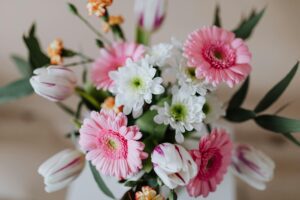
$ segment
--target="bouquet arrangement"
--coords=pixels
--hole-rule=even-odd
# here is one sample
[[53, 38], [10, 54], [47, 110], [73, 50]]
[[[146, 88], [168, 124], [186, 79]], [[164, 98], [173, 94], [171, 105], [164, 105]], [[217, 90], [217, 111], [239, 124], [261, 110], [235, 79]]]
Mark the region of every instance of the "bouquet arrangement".
[[[23, 78], [0, 89], [0, 102], [2, 103], [28, 95], [33, 92], [53, 102], [72, 116], [74, 123], [74, 130], [66, 136], [73, 139], [79, 148], [67, 149], [55, 155], [41, 165], [38, 171], [45, 178], [46, 192], [53, 192], [65, 187], [79, 175], [87, 160], [96, 182], [101, 190], [110, 198], [116, 199], [100, 176], [109, 176], [118, 179], [120, 185], [128, 186], [128, 191], [121, 199], [151, 200], [177, 199], [177, 188], [185, 187], [191, 197], [206, 197], [212, 192], [216, 191], [228, 169], [253, 187], [261, 190], [266, 188], [266, 183], [272, 179], [275, 164], [268, 156], [251, 146], [244, 144], [234, 144], [229, 131], [220, 125], [220, 119], [238, 123], [253, 119], [261, 127], [280, 134], [296, 144], [300, 144], [292, 134], [300, 130], [300, 121], [271, 114], [261, 114], [278, 99], [287, 87], [297, 71], [298, 62], [289, 73], [266, 94], [253, 110], [241, 107], [249, 86], [249, 75], [252, 69], [250, 62], [252, 57], [245, 41], [251, 34], [254, 28], [263, 15], [264, 11], [254, 12], [247, 18], [243, 19], [235, 30], [229, 31], [222, 27], [218, 7], [215, 12], [215, 19], [213, 25], [199, 28], [188, 35], [186, 40], [182, 42], [172, 38], [169, 42], [150, 45], [151, 36], [159, 29], [165, 19], [166, 7], [166, 0], [136, 0], [135, 9], [137, 28], [136, 42], [127, 41], [120, 25], [124, 22], [123, 17], [110, 15], [108, 10], [113, 0], [88, 0], [87, 7], [89, 14], [97, 17], [103, 22], [103, 34], [89, 23], [79, 12], [74, 4], [68, 4], [70, 11], [87, 25], [96, 35], [96, 43], [100, 49], [100, 56], [95, 59], [65, 47], [61, 39], [56, 39], [49, 45], [46, 55], [41, 48], [35, 33], [35, 24], [31, 28], [28, 35], [24, 35], [23, 39], [29, 51], [29, 60], [13, 55], [14, 60], [22, 73]], [[227, 103], [217, 97], [216, 90], [221, 83], [232, 88], [243, 82], [243, 84]], [[72, 95], [77, 95], [79, 99], [76, 111], [61, 102]], [[80, 86], [77, 75], [71, 70], [73, 66], [83, 66], [82, 86]], [[80, 62], [68, 63], [66, 59], [79, 57]], [[112, 33], [114, 40], [109, 40], [105, 34]], [[196, 146], [188, 145], [191, 140], [197, 142]], [[88, 114], [82, 114], [82, 109], [88, 110]]]

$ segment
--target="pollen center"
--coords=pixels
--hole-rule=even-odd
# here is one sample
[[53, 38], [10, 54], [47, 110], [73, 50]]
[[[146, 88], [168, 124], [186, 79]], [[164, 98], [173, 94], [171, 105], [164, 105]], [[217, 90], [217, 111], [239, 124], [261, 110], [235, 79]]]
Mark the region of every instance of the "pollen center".
[[113, 139], [109, 139], [108, 142], [108, 147], [113, 150], [116, 150], [118, 147], [117, 141], [116, 143]]
[[171, 116], [177, 121], [184, 121], [186, 119], [187, 115], [187, 108], [182, 104], [174, 104], [170, 109]]
[[143, 87], [143, 80], [139, 77], [134, 77], [131, 81], [131, 87], [134, 89], [139, 89]]

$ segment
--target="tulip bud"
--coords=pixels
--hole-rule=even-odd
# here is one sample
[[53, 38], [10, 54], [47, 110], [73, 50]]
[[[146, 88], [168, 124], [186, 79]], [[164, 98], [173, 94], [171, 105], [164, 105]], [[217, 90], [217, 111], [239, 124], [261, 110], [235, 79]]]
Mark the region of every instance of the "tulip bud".
[[73, 94], [76, 84], [77, 81], [76, 76], [74, 72], [68, 68], [61, 66], [48, 66], [50, 67], [36, 69], [34, 72], [35, 75], [31, 77], [30, 82], [35, 92], [39, 95], [47, 99], [55, 102], [64, 100]]
[[83, 168], [85, 163], [84, 154], [77, 150], [66, 149], [66, 150], [60, 152], [56, 154], [43, 163], [38, 169], [38, 173], [44, 177], [45, 189], [48, 193], [57, 191], [65, 187], [71, 183], [81, 172]]
[[145, 30], [151, 32], [157, 30], [162, 24], [164, 20], [165, 16], [166, 7], [167, 1], [165, 0], [136, 0], [135, 3], [135, 14], [138, 25]]
[[198, 171], [196, 164], [189, 153], [181, 146], [168, 143], [164, 143], [155, 147], [151, 157], [154, 169], [154, 170], [164, 183], [167, 186], [171, 189], [173, 189], [180, 185], [181, 186], [187, 185], [192, 178], [197, 175]]
[[237, 145], [235, 148], [231, 166], [232, 171], [240, 178], [251, 186], [259, 190], [264, 190], [266, 187], [266, 182], [270, 181], [272, 180], [275, 166], [274, 162], [270, 158], [260, 151], [257, 150], [251, 146], [247, 145]]

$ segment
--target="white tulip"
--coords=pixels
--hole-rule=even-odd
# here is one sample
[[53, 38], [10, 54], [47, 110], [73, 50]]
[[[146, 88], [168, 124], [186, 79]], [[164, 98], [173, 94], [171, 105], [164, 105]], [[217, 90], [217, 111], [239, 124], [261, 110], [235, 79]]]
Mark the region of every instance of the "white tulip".
[[192, 178], [197, 175], [198, 170], [196, 164], [188, 152], [182, 146], [174, 144], [167, 143], [163, 143], [155, 147], [151, 157], [154, 169], [157, 175], [158, 175], [165, 185], [172, 189], [176, 188], [178, 186], [182, 186], [187, 185]]
[[165, 16], [167, 0], [136, 0], [135, 3], [135, 14], [138, 25], [144, 29], [151, 32], [156, 30], [160, 27], [164, 20]]
[[39, 95], [47, 99], [55, 102], [64, 100], [73, 94], [76, 84], [77, 80], [76, 76], [74, 72], [68, 68], [61, 66], [50, 66], [46, 68], [39, 68], [34, 71], [35, 75], [31, 77], [30, 82], [35, 92]]
[[38, 173], [44, 177], [45, 191], [49, 193], [57, 191], [69, 185], [81, 172], [83, 168], [85, 163], [84, 154], [77, 150], [73, 150], [67, 149], [56, 154], [43, 163], [39, 168]]
[[234, 173], [240, 178], [251, 186], [259, 190], [264, 190], [266, 187], [266, 183], [272, 180], [275, 167], [274, 162], [270, 158], [260, 151], [257, 150], [251, 146], [247, 145], [237, 145], [234, 151], [234, 154], [232, 160], [231, 168]]

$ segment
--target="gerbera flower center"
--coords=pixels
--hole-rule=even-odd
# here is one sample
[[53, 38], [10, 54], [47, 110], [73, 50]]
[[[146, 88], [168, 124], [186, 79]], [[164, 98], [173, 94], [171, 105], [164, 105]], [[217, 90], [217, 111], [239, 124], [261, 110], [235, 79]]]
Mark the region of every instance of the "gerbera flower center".
[[118, 146], [117, 142], [112, 139], [109, 139], [108, 142], [108, 147], [112, 149], [112, 150], [116, 150], [118, 147]]
[[220, 150], [216, 149], [212, 148], [202, 154], [201, 159], [201, 166], [199, 172], [201, 174], [201, 178], [204, 180], [209, 180], [212, 176], [213, 178], [220, 168], [222, 164], [222, 156], [219, 151]]
[[110, 130], [100, 138], [99, 139], [99, 145], [102, 146], [103, 152], [108, 157], [112, 159], [123, 159], [127, 157], [127, 150], [128, 152], [127, 142], [125, 138], [121, 135], [111, 130]]
[[174, 121], [184, 121], [186, 119], [188, 111], [185, 105], [178, 103], [173, 105], [172, 105], [170, 109], [171, 116], [176, 120]]
[[218, 44], [211, 44], [207, 46], [204, 47], [202, 51], [202, 55], [203, 57], [211, 66], [212, 67], [216, 69], [226, 69], [231, 67], [234, 66], [236, 57], [234, 50], [228, 45], [222, 44], [216, 43]]

